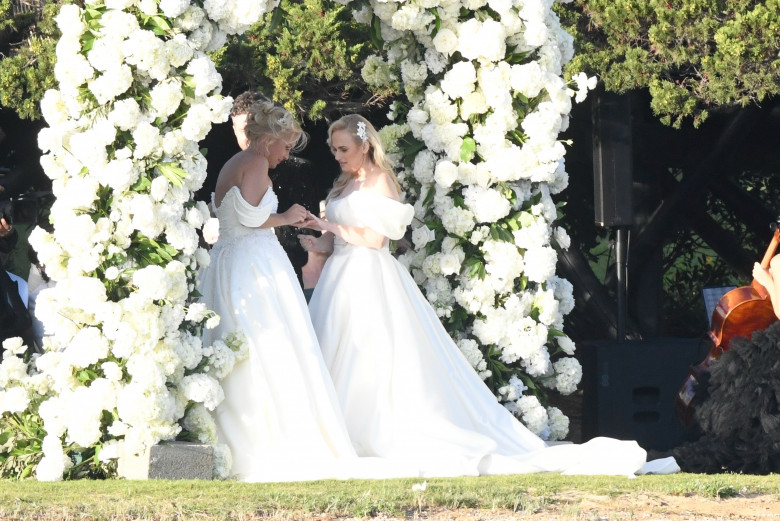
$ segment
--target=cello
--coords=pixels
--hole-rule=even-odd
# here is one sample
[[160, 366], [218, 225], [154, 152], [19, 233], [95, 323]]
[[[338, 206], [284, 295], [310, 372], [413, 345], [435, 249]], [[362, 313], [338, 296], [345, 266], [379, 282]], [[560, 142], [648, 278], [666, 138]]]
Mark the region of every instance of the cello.
[[[691, 367], [689, 374], [675, 397], [674, 410], [679, 421], [686, 427], [691, 427], [693, 418], [693, 407], [696, 402], [699, 385], [703, 376], [709, 371], [710, 364], [719, 358], [723, 352], [729, 349], [731, 340], [736, 337], [744, 337], [750, 339], [754, 331], [764, 329], [777, 320], [769, 294], [765, 287], [753, 279], [750, 285], [736, 288], [724, 294], [718, 302], [712, 313], [710, 330], [708, 335], [713, 344], [704, 360], [697, 365]], [[774, 233], [767, 250], [760, 264], [763, 268], [767, 269], [780, 241], [780, 228], [777, 223], [772, 223]]]

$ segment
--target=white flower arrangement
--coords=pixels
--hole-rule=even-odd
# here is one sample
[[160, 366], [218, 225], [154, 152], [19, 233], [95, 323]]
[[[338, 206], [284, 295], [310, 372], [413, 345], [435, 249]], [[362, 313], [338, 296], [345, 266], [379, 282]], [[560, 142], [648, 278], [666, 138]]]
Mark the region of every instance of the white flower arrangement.
[[[23, 362], [19, 343], [8, 343], [0, 371], [0, 418], [42, 430], [39, 458], [28, 470], [40, 480], [58, 480], [67, 477], [114, 475], [120, 455], [140, 453], [160, 441], [183, 437], [213, 444], [217, 443], [211, 412], [224, 397], [219, 382], [246, 354], [241, 336], [232, 335], [206, 347], [200, 343], [201, 330], [218, 324], [218, 317], [196, 301], [197, 271], [209, 258], [198, 245], [199, 230], [214, 241], [219, 228], [205, 204], [193, 201], [206, 176], [206, 162], [197, 145], [214, 123], [227, 121], [232, 99], [221, 97], [221, 79], [206, 52], [223, 44], [225, 35], [243, 31], [279, 2], [275, 0], [256, 2], [245, 0], [191, 2], [187, 0], [90, 0], [85, 8], [75, 4], [63, 5], [56, 19], [63, 38], [58, 42], [55, 75], [60, 86], [45, 93], [41, 108], [48, 127], [39, 134], [44, 170], [51, 179], [56, 200], [51, 211], [52, 233], [37, 227], [29, 239], [56, 285], [42, 292], [36, 310], [45, 325], [44, 353]], [[224, 447], [217, 447], [217, 476], [227, 476], [231, 459]]]

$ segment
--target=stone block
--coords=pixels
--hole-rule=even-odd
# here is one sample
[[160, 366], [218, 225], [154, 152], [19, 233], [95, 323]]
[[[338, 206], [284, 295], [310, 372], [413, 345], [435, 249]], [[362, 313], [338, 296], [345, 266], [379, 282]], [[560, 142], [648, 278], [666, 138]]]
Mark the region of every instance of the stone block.
[[128, 479], [136, 480], [157, 479], [194, 479], [211, 480], [213, 475], [214, 459], [213, 446], [187, 442], [171, 442], [155, 445], [142, 454], [124, 454], [119, 458], [118, 471], [119, 476]]

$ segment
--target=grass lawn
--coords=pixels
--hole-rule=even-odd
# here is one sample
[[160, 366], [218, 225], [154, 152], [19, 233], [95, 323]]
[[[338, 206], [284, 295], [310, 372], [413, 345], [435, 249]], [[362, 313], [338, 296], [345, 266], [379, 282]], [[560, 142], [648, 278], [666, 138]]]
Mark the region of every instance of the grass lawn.
[[[723, 505], [734, 499], [759, 500], [763, 512], [780, 520], [780, 475], [754, 476], [729, 474], [701, 475], [683, 473], [663, 476], [644, 476], [634, 479], [598, 476], [527, 475], [428, 479], [425, 491], [413, 490], [413, 485], [424, 482], [419, 479], [329, 481], [269, 484], [197, 481], [128, 481], [122, 480], [43, 483], [32, 481], [0, 481], [0, 519], [23, 519], [48, 521], [152, 519], [162, 521], [184, 520], [329, 519], [368, 518], [429, 519], [510, 519], [516, 517], [539, 519], [640, 519], [642, 501], [652, 498], [692, 499]], [[586, 498], [601, 498], [601, 503], [607, 507], [613, 502], [631, 505], [629, 514], [611, 512], [607, 515], [594, 514], [582, 506]], [[748, 504], [742, 509], [748, 513], [755, 509]], [[682, 519], [705, 519], [691, 515]]]

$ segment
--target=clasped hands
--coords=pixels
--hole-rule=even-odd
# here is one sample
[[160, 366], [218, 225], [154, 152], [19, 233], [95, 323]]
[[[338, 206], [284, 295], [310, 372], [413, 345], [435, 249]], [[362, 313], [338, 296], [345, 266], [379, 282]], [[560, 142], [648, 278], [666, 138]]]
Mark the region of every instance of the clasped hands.
[[[285, 213], [290, 225], [300, 228], [305, 228], [321, 232], [326, 232], [327, 220], [317, 217], [299, 204], [295, 204], [288, 209]], [[329, 252], [328, 243], [320, 237], [308, 234], [299, 234], [298, 237], [300, 243], [304, 250], [315, 252]]]

